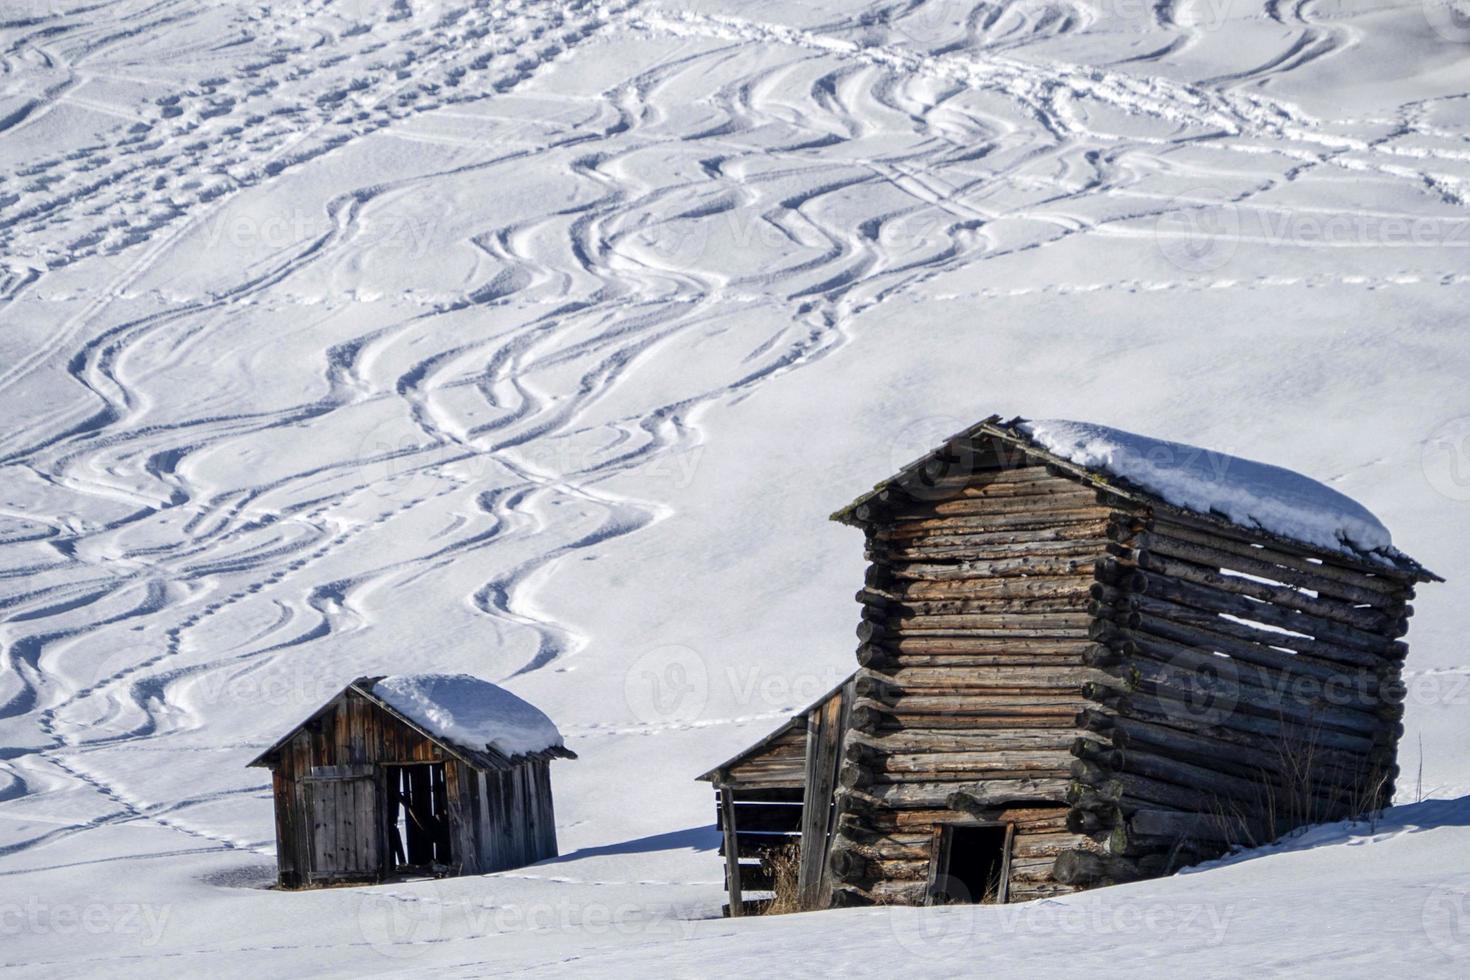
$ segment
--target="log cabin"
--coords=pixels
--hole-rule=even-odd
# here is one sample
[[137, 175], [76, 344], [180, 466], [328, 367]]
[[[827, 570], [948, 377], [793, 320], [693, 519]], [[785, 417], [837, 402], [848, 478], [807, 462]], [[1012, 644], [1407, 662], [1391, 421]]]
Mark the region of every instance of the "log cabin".
[[864, 531], [869, 566], [861, 592], [856, 673], [845, 713], [824, 880], [802, 895], [802, 906], [1021, 901], [1168, 873], [1238, 845], [1264, 843], [1302, 825], [1351, 817], [1387, 805], [1393, 794], [1403, 694], [1404, 637], [1416, 583], [1442, 580], [1396, 549], [1376, 517], [1350, 499], [1290, 470], [1093, 425], [990, 418], [955, 435], [832, 516]]
[[271, 769], [276, 822], [278, 880], [284, 889], [378, 882], [407, 876], [477, 874], [516, 868], [558, 855], [548, 763], [555, 758], [575, 759], [550, 719], [530, 704], [494, 684], [467, 675], [423, 674], [359, 678], [248, 764]]

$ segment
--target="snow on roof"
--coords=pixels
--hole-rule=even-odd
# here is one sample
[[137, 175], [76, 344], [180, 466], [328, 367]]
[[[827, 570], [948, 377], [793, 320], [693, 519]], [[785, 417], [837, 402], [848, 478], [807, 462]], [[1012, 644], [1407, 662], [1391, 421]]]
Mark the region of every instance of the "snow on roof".
[[1390, 557], [1397, 555], [1386, 527], [1362, 505], [1316, 481], [1288, 469], [1090, 423], [1061, 420], [1036, 420], [1017, 423], [1016, 428], [1044, 449], [1086, 469], [1115, 476], [1178, 507], [1194, 512], [1219, 514], [1238, 526], [1251, 527], [1327, 550]]
[[371, 693], [431, 734], [454, 744], [478, 751], [489, 748], [509, 758], [564, 748], [563, 738], [550, 718], [536, 707], [497, 685], [467, 674], [415, 674], [382, 677], [372, 684]]

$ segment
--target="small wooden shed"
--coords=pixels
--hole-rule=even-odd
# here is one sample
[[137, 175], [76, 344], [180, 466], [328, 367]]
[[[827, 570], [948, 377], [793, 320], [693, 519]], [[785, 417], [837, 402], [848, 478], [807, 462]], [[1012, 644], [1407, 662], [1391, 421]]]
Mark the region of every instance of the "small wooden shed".
[[794, 845], [798, 855], [797, 893], [804, 908], [822, 907], [831, 886], [827, 857], [835, 820], [834, 797], [837, 777], [843, 762], [842, 741], [853, 696], [855, 677], [851, 676], [746, 750], [696, 778], [714, 784], [728, 899], [724, 912], [735, 915], [760, 911], [772, 898], [774, 885], [769, 860], [773, 853]]
[[[1346, 818], [1384, 805], [1392, 798], [1402, 714], [1404, 641], [1416, 583], [1440, 580], [1390, 544], [1387, 530], [1363, 507], [1319, 483], [1278, 467], [1092, 425], [990, 418], [957, 434], [832, 516], [865, 532], [867, 559], [855, 677], [845, 713], [823, 883], [802, 897], [804, 906], [1021, 900], [1162, 874], [1243, 843], [1264, 843], [1300, 825]], [[711, 773], [740, 825], [741, 773], [778, 749], [789, 728]], [[822, 773], [803, 771], [800, 793], [808, 799]]]
[[377, 882], [404, 875], [451, 875], [485, 873], [519, 867], [557, 855], [549, 766], [553, 758], [575, 758], [548, 717], [533, 706], [494, 684], [466, 675], [424, 674], [359, 678], [248, 764], [272, 769], [280, 886], [298, 888], [354, 882]]

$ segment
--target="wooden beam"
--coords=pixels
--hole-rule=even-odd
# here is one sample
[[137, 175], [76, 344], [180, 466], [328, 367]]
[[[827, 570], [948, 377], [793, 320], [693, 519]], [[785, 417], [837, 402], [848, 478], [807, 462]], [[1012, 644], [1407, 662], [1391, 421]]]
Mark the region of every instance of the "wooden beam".
[[723, 819], [729, 910], [730, 917], [738, 917], [743, 913], [738, 847], [732, 795], [732, 791], [728, 786], [721, 784], [716, 786], [720, 794], [720, 802]]

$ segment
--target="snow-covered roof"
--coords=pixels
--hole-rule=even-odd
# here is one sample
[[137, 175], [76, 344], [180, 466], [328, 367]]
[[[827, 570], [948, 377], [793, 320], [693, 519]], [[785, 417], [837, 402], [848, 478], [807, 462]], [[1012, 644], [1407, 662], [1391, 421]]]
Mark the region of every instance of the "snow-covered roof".
[[552, 720], [535, 706], [499, 686], [471, 675], [427, 673], [385, 676], [374, 680], [368, 691], [431, 736], [473, 752], [488, 751], [513, 759], [565, 748], [563, 738]]
[[525, 759], [576, 758], [549, 717], [533, 705], [497, 685], [471, 675], [428, 673], [359, 678], [255, 758], [249, 766], [271, 766], [279, 751], [305, 726], [334, 708], [344, 696], [354, 693], [370, 700], [408, 723], [461, 759], [483, 769], [507, 769]]
[[1223, 521], [1268, 536], [1419, 577], [1437, 578], [1393, 546], [1389, 531], [1370, 511], [1349, 497], [1299, 473], [1281, 467], [1091, 423], [1062, 420], [1014, 420], [1004, 423], [994, 416], [954, 436], [833, 516], [852, 523], [857, 509], [890, 487], [902, 488], [907, 481], [921, 478], [928, 464], [962, 441], [991, 436], [1009, 441], [1049, 462], [1071, 464], [1083, 475], [1117, 493]]

